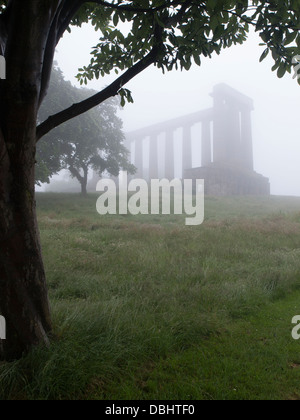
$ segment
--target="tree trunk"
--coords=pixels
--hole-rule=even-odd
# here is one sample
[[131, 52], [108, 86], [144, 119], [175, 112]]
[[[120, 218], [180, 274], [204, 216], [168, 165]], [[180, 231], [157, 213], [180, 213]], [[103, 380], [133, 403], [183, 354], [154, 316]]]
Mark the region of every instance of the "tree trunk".
[[31, 347], [40, 343], [48, 343], [47, 335], [51, 329], [51, 323], [44, 269], [41, 254], [39, 234], [37, 225], [34, 195], [34, 154], [21, 154], [21, 161], [16, 162], [16, 155], [12, 166], [10, 156], [2, 149], [6, 146], [2, 143], [0, 170], [0, 229], [1, 233], [0, 242], [0, 314], [6, 318], [7, 339], [0, 341], [0, 358], [8, 360], [18, 358]]
[[[0, 359], [12, 360], [20, 357], [33, 346], [43, 343], [48, 344], [47, 334], [51, 331], [51, 319], [36, 216], [34, 167], [35, 167], [36, 133], [37, 115], [42, 88], [41, 83], [45, 69], [45, 51], [49, 43], [49, 32], [58, 1], [15, 0], [12, 4], [11, 14], [15, 17], [10, 25], [5, 50], [7, 66], [7, 79], [1, 82], [0, 111], [0, 315], [6, 318], [6, 340], [0, 340]], [[52, 65], [51, 55], [48, 54], [47, 66]]]
[[82, 183], [81, 181], [81, 192], [82, 196], [87, 197], [87, 182], [83, 181]]
[[75, 168], [72, 164], [69, 164], [68, 169], [70, 171], [71, 175], [77, 179], [81, 186], [81, 192], [82, 196], [87, 197], [87, 192], [88, 174], [88, 166], [87, 168], [84, 164], [83, 167], [82, 167], [84, 175], [82, 176], [79, 171], [79, 170]]
[[81, 194], [85, 197], [87, 197], [87, 192], [88, 174], [88, 168], [85, 166], [83, 166], [83, 172], [84, 174], [80, 182], [81, 182]]

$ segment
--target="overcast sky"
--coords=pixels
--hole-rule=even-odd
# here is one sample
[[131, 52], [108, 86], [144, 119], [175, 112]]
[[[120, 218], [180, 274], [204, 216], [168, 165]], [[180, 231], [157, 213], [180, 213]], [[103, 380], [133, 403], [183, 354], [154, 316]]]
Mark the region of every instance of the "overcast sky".
[[[215, 55], [212, 59], [202, 58], [202, 67], [195, 66], [189, 71], [176, 71], [163, 75], [161, 71], [153, 67], [145, 71], [126, 86], [132, 91], [135, 103], [127, 105], [120, 115], [123, 120], [125, 133], [130, 131], [172, 118], [212, 107], [212, 99], [209, 95], [216, 84], [225, 83], [254, 99], [255, 110], [252, 116], [253, 123], [254, 163], [256, 171], [270, 178], [272, 195], [293, 195], [300, 196], [300, 170], [299, 111], [300, 87], [290, 74], [279, 80], [271, 70], [273, 63], [271, 57], [259, 64], [259, 58], [264, 48], [259, 46], [259, 39], [254, 33], [243, 46], [237, 46], [223, 51], [220, 56]], [[89, 63], [91, 47], [97, 44], [98, 35], [86, 24], [82, 29], [73, 29], [71, 34], [66, 34], [57, 48], [56, 59], [66, 78], [74, 84], [78, 84], [75, 76], [78, 72], [78, 68]], [[88, 87], [98, 90], [114, 80], [110, 76], [101, 80], [91, 82]]]

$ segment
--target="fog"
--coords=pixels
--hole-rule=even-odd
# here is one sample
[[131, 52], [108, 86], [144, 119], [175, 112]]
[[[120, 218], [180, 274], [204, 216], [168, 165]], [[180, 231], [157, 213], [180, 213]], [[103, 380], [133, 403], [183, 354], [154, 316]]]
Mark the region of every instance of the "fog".
[[[300, 164], [300, 146], [298, 138], [298, 124], [300, 87], [289, 73], [281, 80], [271, 70], [274, 61], [269, 57], [262, 63], [258, 62], [264, 48], [259, 46], [260, 40], [256, 34], [251, 34], [249, 40], [242, 46], [236, 46], [222, 52], [220, 56], [215, 55], [212, 59], [202, 57], [202, 67], [194, 65], [190, 71], [174, 71], [163, 75], [161, 71], [153, 66], [139, 75], [126, 86], [133, 92], [134, 104], [128, 104], [119, 112], [124, 124], [124, 131], [129, 132], [150, 125], [212, 107], [212, 99], [210, 94], [216, 84], [225, 83], [253, 99], [255, 109], [252, 114], [254, 159], [254, 169], [271, 180], [271, 194], [300, 196]], [[91, 27], [86, 25], [81, 29], [73, 29], [71, 34], [66, 34], [57, 48], [56, 59], [66, 78], [75, 85], [79, 85], [75, 76], [78, 72], [78, 68], [89, 63], [91, 47], [96, 44], [98, 37]], [[114, 77], [109, 76], [103, 79], [89, 83], [87, 87], [99, 90], [113, 81]], [[197, 156], [193, 156], [193, 162], [197, 163]]]

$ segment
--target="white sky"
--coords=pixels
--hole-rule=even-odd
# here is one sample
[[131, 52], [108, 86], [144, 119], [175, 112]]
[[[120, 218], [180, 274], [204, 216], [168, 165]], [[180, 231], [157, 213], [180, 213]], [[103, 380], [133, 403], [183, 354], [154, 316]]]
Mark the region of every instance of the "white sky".
[[[161, 71], [153, 67], [143, 72], [126, 86], [132, 91], [135, 102], [127, 105], [120, 115], [123, 120], [125, 132], [211, 107], [212, 99], [209, 95], [216, 84], [225, 83], [253, 98], [255, 107], [253, 114], [254, 165], [256, 171], [270, 178], [272, 195], [293, 195], [300, 196], [300, 166], [299, 111], [300, 87], [289, 73], [281, 80], [270, 70], [274, 62], [268, 57], [263, 63], [259, 63], [259, 58], [263, 51], [263, 47], [259, 47], [260, 38], [253, 34], [245, 45], [233, 47], [210, 59], [202, 57], [202, 67], [195, 66], [188, 72], [176, 71], [163, 75]], [[58, 46], [56, 59], [66, 78], [74, 84], [78, 84], [74, 76], [78, 73], [78, 68], [89, 63], [91, 48], [98, 42], [98, 35], [86, 24], [82, 29], [73, 29], [72, 34], [66, 34]], [[101, 80], [91, 82], [88, 87], [98, 90], [113, 81], [114, 77], [108, 77]]]

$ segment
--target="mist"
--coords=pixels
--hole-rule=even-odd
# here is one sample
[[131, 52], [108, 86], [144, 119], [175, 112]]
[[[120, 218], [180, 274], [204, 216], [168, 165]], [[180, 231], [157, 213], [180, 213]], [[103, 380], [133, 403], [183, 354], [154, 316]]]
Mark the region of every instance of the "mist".
[[[227, 50], [223, 50], [220, 56], [214, 55], [212, 59], [203, 58], [201, 67], [194, 65], [190, 71], [173, 71], [164, 75], [160, 70], [153, 66], [142, 73], [129, 83], [126, 87], [132, 91], [134, 103], [126, 105], [120, 112], [126, 133], [177, 117], [210, 108], [212, 104], [211, 92], [216, 84], [225, 83], [253, 99], [254, 107], [252, 118], [254, 165], [255, 171], [270, 179], [272, 195], [300, 196], [300, 186], [298, 181], [300, 177], [298, 129], [298, 102], [300, 87], [290, 73], [280, 80], [271, 70], [273, 63], [271, 57], [260, 63], [258, 62], [264, 48], [259, 46], [260, 38], [253, 32], [244, 45], [234, 46]], [[75, 77], [79, 68], [89, 63], [91, 49], [97, 42], [97, 34], [86, 24], [82, 29], [72, 29], [72, 33], [65, 35], [57, 49], [56, 59], [66, 79], [79, 86], [78, 81]], [[99, 91], [114, 80], [113, 75], [102, 79], [89, 82], [88, 87]], [[197, 134], [193, 133], [193, 166], [199, 166], [201, 157], [197, 150]], [[177, 167], [178, 176], [181, 169]], [[74, 53], [74, 45], [76, 45], [76, 53]], [[177, 156], [178, 162], [181, 156]]]

